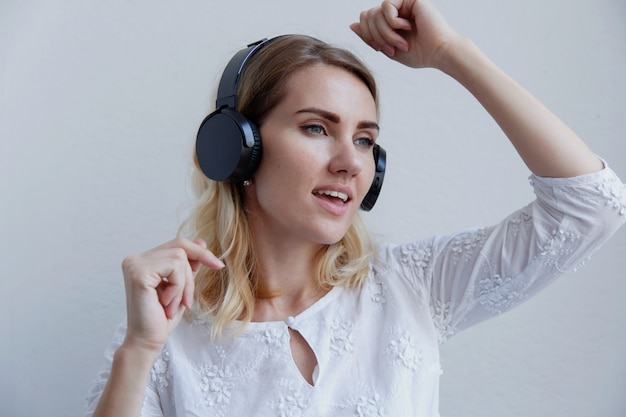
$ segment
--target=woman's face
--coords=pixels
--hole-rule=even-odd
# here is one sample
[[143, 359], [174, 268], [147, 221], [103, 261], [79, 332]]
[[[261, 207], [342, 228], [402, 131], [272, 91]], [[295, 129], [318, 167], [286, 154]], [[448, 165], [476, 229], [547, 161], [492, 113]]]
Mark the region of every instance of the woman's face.
[[263, 158], [253, 178], [253, 185], [245, 188], [248, 213], [256, 233], [260, 233], [269, 238], [286, 242], [304, 241], [319, 244], [334, 244], [344, 236], [373, 180], [375, 166], [372, 146], [378, 134], [377, 111], [374, 99], [365, 84], [353, 74], [337, 67], [319, 64], [296, 71], [287, 81], [285, 97], [265, 118], [260, 130], [263, 146]]

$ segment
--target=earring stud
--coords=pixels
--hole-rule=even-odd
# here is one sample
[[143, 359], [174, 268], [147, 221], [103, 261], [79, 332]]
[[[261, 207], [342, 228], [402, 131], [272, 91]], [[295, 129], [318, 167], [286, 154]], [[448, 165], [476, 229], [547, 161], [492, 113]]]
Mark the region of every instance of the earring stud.
[[251, 185], [251, 181], [249, 180], [244, 180], [243, 182], [243, 186], [245, 186], [246, 187]]

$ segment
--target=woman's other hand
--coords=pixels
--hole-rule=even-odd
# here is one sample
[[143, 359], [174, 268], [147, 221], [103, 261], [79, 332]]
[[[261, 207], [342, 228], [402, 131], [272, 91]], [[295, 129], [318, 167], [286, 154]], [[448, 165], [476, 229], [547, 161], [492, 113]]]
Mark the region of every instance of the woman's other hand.
[[456, 41], [460, 36], [451, 28], [443, 17], [429, 0], [384, 0], [380, 6], [361, 12], [359, 22], [349, 26], [360, 38], [374, 49], [383, 52], [389, 57], [410, 67], [418, 68], [427, 67], [439, 68], [450, 44]]
[[194, 242], [183, 238], [178, 238], [146, 252], [125, 258], [122, 264], [125, 283], [127, 305], [128, 323], [127, 333], [124, 343], [128, 347], [138, 348], [154, 353], [158, 353], [172, 331], [180, 321], [185, 309], [192, 306], [194, 293], [194, 278], [201, 265], [216, 269], [224, 267], [223, 263], [207, 249], [205, 242], [198, 240]]

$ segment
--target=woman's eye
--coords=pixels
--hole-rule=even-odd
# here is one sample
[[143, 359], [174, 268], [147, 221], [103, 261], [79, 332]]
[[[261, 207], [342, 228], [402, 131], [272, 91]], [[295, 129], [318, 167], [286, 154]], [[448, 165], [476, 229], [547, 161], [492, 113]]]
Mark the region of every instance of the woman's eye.
[[373, 146], [375, 142], [374, 141], [374, 140], [368, 137], [363, 137], [355, 140], [354, 142], [357, 146], [365, 148], [369, 148]]
[[303, 130], [304, 129], [309, 133], [316, 135], [323, 135], [327, 134], [323, 126], [318, 124], [313, 124], [309, 125], [303, 126]]

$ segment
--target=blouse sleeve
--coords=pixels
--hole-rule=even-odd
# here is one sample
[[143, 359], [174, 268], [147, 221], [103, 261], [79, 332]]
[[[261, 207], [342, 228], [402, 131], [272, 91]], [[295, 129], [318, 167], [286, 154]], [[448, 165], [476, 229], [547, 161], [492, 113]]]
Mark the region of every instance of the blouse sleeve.
[[[106, 350], [104, 356], [104, 363], [101, 369], [91, 387], [86, 400], [86, 409], [84, 417], [91, 417], [93, 414], [108, 380], [115, 352], [122, 343], [126, 333], [126, 320], [117, 327], [112, 342]], [[160, 400], [155, 387], [153, 383], [154, 369], [150, 372], [150, 377], [146, 387], [142, 409], [141, 417], [163, 417], [163, 413], [160, 404]]]
[[423, 242], [416, 242], [392, 249], [396, 263], [413, 288], [418, 288], [430, 306], [430, 311], [441, 342], [461, 330], [507, 311], [539, 291], [561, 274], [576, 269], [613, 234], [626, 220], [626, 193], [624, 185], [610, 168], [606, 167], [602, 171], [571, 178], [544, 178], [531, 176], [530, 180], [537, 198], [529, 205], [513, 213], [495, 226], [470, 230], [454, 235], [436, 238]]

